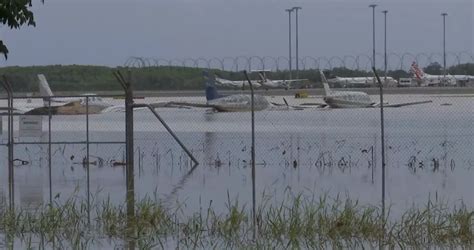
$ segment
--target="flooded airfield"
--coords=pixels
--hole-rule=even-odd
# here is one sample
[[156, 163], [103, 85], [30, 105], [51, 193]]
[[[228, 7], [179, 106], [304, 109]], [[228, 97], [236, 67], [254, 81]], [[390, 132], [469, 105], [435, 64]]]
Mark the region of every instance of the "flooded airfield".
[[[381, 202], [381, 179], [380, 112], [379, 108], [353, 109], [325, 109], [309, 108], [304, 110], [256, 111], [256, 181], [257, 203], [266, 202], [277, 204], [297, 195], [308, 197], [347, 197], [365, 205], [379, 206]], [[191, 214], [211, 205], [218, 213], [228, 210], [229, 199], [236, 200], [250, 208], [252, 201], [251, 174], [251, 113], [217, 113], [195, 108], [159, 108], [157, 111], [197, 159], [200, 164], [194, 168], [190, 159], [148, 110], [135, 111], [135, 191], [137, 200], [152, 196], [170, 209], [179, 207], [180, 213]], [[385, 108], [386, 160], [386, 203], [390, 210], [390, 216], [397, 217], [411, 207], [424, 207], [430, 199], [454, 206], [465, 205], [471, 209], [474, 205], [473, 185], [474, 173], [474, 102], [472, 96], [387, 95], [386, 100], [391, 103], [407, 101], [433, 100], [433, 103], [397, 108]], [[15, 137], [15, 203], [21, 207], [34, 207], [52, 202], [61, 203], [72, 197], [86, 200], [89, 187], [93, 203], [109, 199], [115, 204], [124, 204], [126, 191], [125, 180], [125, 113], [116, 112], [89, 116], [89, 128], [90, 178], [88, 187], [85, 159], [87, 152], [86, 116], [53, 116], [51, 126], [52, 146], [51, 183], [49, 179], [48, 146], [48, 118], [43, 118], [43, 135], [39, 138]], [[6, 200], [8, 195], [7, 162], [7, 146], [1, 146], [1, 183], [0, 198]], [[307, 101], [286, 97], [292, 105]], [[272, 97], [271, 102], [283, 102], [280, 97]], [[5, 119], [2, 143], [6, 144]], [[183, 100], [196, 100], [201, 98], [183, 98]], [[146, 102], [158, 101], [146, 98]]]

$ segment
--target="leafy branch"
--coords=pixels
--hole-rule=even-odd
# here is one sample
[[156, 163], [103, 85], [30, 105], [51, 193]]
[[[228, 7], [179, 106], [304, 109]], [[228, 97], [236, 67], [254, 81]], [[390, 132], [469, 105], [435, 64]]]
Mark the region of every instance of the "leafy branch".
[[[0, 0], [0, 21], [3, 25], [7, 25], [11, 29], [19, 29], [22, 25], [32, 26], [36, 25], [33, 12], [29, 9], [32, 7], [32, 0]], [[8, 49], [1, 39], [0, 42], [0, 54], [4, 55], [6, 60], [8, 57]], [[40, 1], [44, 4], [44, 0]]]

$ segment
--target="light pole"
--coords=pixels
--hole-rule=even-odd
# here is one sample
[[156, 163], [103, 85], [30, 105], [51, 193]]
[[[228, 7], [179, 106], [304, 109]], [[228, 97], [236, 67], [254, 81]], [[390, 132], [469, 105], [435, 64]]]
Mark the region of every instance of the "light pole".
[[293, 9], [285, 9], [287, 10], [284, 10], [288, 12], [289, 20], [289, 53], [289, 78], [291, 81], [292, 77], [292, 64], [291, 47], [291, 11], [292, 13]]
[[298, 10], [303, 9], [300, 7], [294, 7], [291, 9], [295, 10], [296, 18], [296, 32], [295, 30], [296, 38], [296, 77], [298, 80], [299, 76], [299, 51], [298, 44], [299, 46], [298, 39]]
[[449, 14], [445, 13], [440, 14], [443, 16], [443, 84], [446, 84], [446, 32], [445, 34], [446, 27], [445, 22], [446, 16]]
[[375, 67], [375, 7], [378, 5], [374, 4], [369, 5], [370, 8], [372, 8], [373, 20], [373, 45], [372, 62], [372, 67], [376, 68]]
[[384, 83], [387, 84], [387, 16], [388, 10], [385, 10], [381, 12], [384, 14], [384, 77], [385, 75]]

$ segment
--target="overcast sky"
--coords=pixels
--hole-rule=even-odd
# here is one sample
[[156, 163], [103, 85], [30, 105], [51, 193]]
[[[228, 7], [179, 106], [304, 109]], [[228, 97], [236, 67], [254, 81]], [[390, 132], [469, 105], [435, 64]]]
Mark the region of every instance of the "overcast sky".
[[379, 5], [376, 9], [377, 52], [383, 52], [383, 10], [388, 9], [388, 51], [397, 53], [442, 52], [442, 12], [447, 12], [447, 51], [474, 51], [473, 0], [388, 0], [384, 1], [338, 0], [279, 1], [275, 0], [67, 0], [45, 0], [44, 5], [35, 0], [33, 9], [37, 23], [37, 27], [24, 27], [20, 30], [9, 30], [5, 27], [1, 27], [1, 38], [9, 45], [10, 52], [8, 62], [2, 59], [1, 66], [24, 65], [70, 64], [123, 65], [129, 56], [157, 57], [170, 59], [181, 58], [240, 56], [288, 56], [288, 15], [283, 9], [298, 5], [303, 8], [299, 13], [299, 56], [335, 56], [371, 54], [372, 42], [372, 13], [368, 5], [375, 2]]

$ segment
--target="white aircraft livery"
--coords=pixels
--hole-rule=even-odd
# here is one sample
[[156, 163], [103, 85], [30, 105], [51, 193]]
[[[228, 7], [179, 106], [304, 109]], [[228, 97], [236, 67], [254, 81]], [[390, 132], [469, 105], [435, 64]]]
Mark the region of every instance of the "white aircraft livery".
[[[323, 100], [329, 107], [334, 108], [369, 108], [378, 107], [379, 103], [372, 102], [371, 98], [367, 93], [359, 91], [335, 91], [331, 90], [322, 70], [320, 70], [321, 77], [324, 90], [324, 95]], [[423, 101], [419, 102], [415, 102], [387, 105], [384, 104], [384, 107], [399, 107], [418, 104], [426, 103], [430, 103], [432, 101]]]
[[124, 111], [124, 106], [115, 106], [108, 103], [104, 102], [102, 98], [97, 96], [94, 94], [84, 94], [83, 97], [69, 97], [61, 98], [55, 97], [46, 78], [43, 74], [38, 74], [39, 86], [39, 91], [41, 96], [43, 96], [43, 107], [34, 108], [24, 113], [28, 115], [47, 115], [50, 113], [53, 115], [69, 115], [84, 114], [88, 111], [90, 114], [94, 114], [108, 112]]
[[442, 85], [455, 86], [459, 80], [461, 83], [462, 81], [466, 82], [469, 81], [474, 80], [474, 76], [468, 75], [453, 75], [447, 74], [446, 76], [442, 75], [431, 75], [426, 73], [420, 68], [419, 67], [416, 62], [413, 62], [410, 70], [413, 74], [415, 79], [419, 82], [420, 86], [427, 86]]
[[[374, 86], [376, 82], [376, 81], [375, 77], [340, 77], [336, 76], [335, 78], [331, 79], [328, 80], [328, 82], [340, 84], [343, 87], [365, 87]], [[395, 86], [399, 83], [396, 80], [391, 77], [383, 77], [382, 80], [384, 81], [384, 85], [387, 86]]]
[[[241, 80], [235, 81], [224, 79], [220, 77], [216, 74], [214, 74], [215, 83], [220, 85], [229, 87], [240, 88], [244, 89], [245, 85], [248, 85], [248, 82], [245, 80]], [[260, 81], [251, 81], [254, 88], [258, 88], [262, 86], [261, 85], [259, 82]]]
[[272, 80], [266, 77], [265, 71], [266, 72], [268, 72], [268, 70], [257, 70], [260, 80], [259, 78], [259, 83], [264, 87], [268, 89], [269, 88], [281, 88], [288, 89], [292, 86], [289, 85], [294, 82], [297, 82], [306, 81], [309, 79], [302, 79], [282, 80]]

